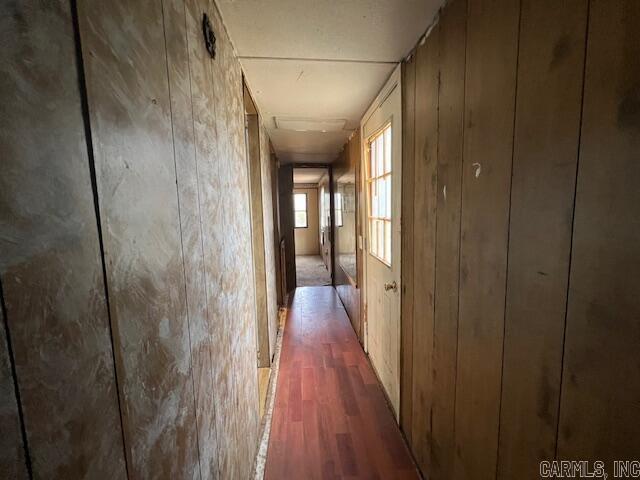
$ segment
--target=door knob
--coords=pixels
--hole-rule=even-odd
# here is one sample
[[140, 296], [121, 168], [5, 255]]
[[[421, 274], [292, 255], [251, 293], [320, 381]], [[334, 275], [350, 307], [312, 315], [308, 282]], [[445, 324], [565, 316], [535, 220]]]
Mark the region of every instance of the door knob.
[[393, 282], [389, 283], [385, 283], [384, 286], [385, 291], [389, 291], [391, 290], [395, 292], [397, 292], [397, 284], [395, 280]]

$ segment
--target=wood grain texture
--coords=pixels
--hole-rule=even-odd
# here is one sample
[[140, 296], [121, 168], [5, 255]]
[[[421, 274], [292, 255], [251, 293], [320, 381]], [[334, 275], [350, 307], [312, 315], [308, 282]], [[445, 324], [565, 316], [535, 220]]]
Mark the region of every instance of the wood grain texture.
[[29, 478], [26, 463], [24, 444], [21, 429], [20, 416], [11, 365], [8, 340], [6, 334], [4, 312], [0, 308], [0, 325], [1, 329], [0, 338], [0, 423], [4, 431], [0, 439], [0, 477], [3, 478], [20, 480]]
[[513, 165], [504, 348], [504, 366], [500, 422], [498, 478], [509, 479], [521, 476], [531, 478], [539, 476], [539, 461], [554, 458], [555, 452], [569, 262], [581, 109], [587, 6], [586, 0], [567, 1], [562, 3], [524, 0], [521, 14]]
[[414, 232], [413, 228], [414, 214], [414, 204], [415, 106], [415, 73], [416, 67], [415, 56], [413, 53], [410, 59], [402, 63], [402, 129], [403, 141], [402, 150], [403, 154], [402, 169], [402, 243], [401, 274], [403, 279], [401, 289], [401, 358], [400, 407], [400, 425], [407, 439], [412, 439], [412, 404], [413, 396], [412, 379], [413, 357], [412, 349], [413, 345], [413, 279], [413, 269], [414, 261], [413, 252]]
[[220, 478], [221, 472], [226, 471], [233, 462], [232, 449], [235, 443], [235, 435], [230, 425], [233, 417], [234, 401], [230, 394], [231, 357], [225, 302], [223, 292], [222, 280], [225, 270], [224, 230], [216, 226], [222, 225], [223, 194], [221, 173], [222, 163], [219, 159], [217, 144], [219, 134], [216, 119], [218, 110], [213, 88], [214, 81], [213, 64], [202, 42], [201, 24], [203, 12], [210, 12], [209, 0], [188, 0], [185, 5], [190, 58], [192, 99], [194, 118], [199, 185], [201, 196], [202, 232], [204, 248], [204, 265], [210, 326], [213, 386], [213, 402], [215, 406], [215, 423], [209, 427], [215, 431], [217, 451], [203, 452], [201, 463], [205, 465], [207, 457], [215, 459], [211, 466], [216, 468], [211, 475], [215, 478]]
[[[211, 401], [212, 417], [198, 421], [201, 443], [201, 469], [203, 478], [219, 478], [221, 458], [226, 457], [228, 448], [221, 424], [224, 411], [229, 411], [224, 399], [228, 398], [226, 385], [221, 379], [228, 375], [229, 351], [222, 320], [224, 316], [221, 286], [224, 261], [221, 229], [215, 228], [221, 221], [221, 190], [216, 146], [217, 132], [214, 120], [216, 112], [212, 87], [213, 79], [210, 58], [202, 42], [201, 22], [203, 12], [208, 10], [208, 2], [204, 0], [186, 0], [184, 10], [188, 51], [188, 60], [194, 135], [194, 148], [200, 207], [205, 302], [209, 328], [211, 367], [210, 371], [212, 390], [205, 392], [197, 392], [198, 406], [203, 401]], [[205, 381], [197, 372], [194, 361], [194, 375], [197, 390], [198, 380]], [[213, 435], [213, 439], [206, 443], [203, 436]]]
[[640, 163], [637, 158], [640, 147], [640, 46], [637, 36], [640, 25], [640, 3], [628, 0], [619, 2], [592, 1], [590, 8], [584, 98], [570, 274], [565, 353], [562, 381], [560, 420], [557, 455], [561, 457], [606, 461], [611, 472], [611, 460], [636, 458], [640, 448], [640, 416], [637, 403], [640, 386], [640, 357], [637, 352], [640, 341], [640, 303], [638, 299], [640, 288], [640, 251], [637, 246], [640, 235]]
[[[422, 386], [423, 398], [413, 397], [413, 417], [405, 431], [412, 431], [412, 449], [426, 477], [437, 479], [538, 478], [540, 461], [555, 458], [605, 460], [612, 475], [612, 459], [633, 458], [640, 436], [635, 400], [639, 377], [635, 351], [639, 342], [637, 284], [638, 192], [638, 91], [640, 68], [637, 34], [640, 11], [637, 3], [575, 0], [562, 3], [524, 1], [452, 0], [440, 11], [439, 36], [439, 68], [435, 282], [435, 315], [433, 329], [419, 333], [418, 312], [424, 316], [430, 287], [422, 278], [435, 266], [422, 250], [429, 248], [433, 225], [426, 223], [421, 158], [415, 155], [414, 192], [405, 202], [415, 202], [413, 233], [405, 227], [403, 242], [414, 242], [413, 263], [404, 270], [403, 283], [414, 282], [414, 299], [402, 312], [413, 309], [412, 363], [403, 374], [412, 369], [414, 390], [419, 371], [431, 369], [431, 381]], [[426, 129], [418, 124], [434, 109], [425, 107], [428, 90], [420, 79], [420, 58], [418, 54], [415, 104], [404, 104], [404, 115], [416, 114], [416, 153]], [[405, 155], [405, 172], [410, 172], [411, 155]], [[405, 61], [405, 73], [412, 67]]]
[[228, 384], [228, 396], [222, 397], [225, 407], [219, 417], [223, 426], [222, 433], [227, 441], [231, 442], [226, 450], [227, 460], [220, 463], [220, 477], [225, 478], [249, 478], [257, 447], [259, 422], [256, 347], [256, 321], [254, 289], [249, 287], [252, 283], [251, 229], [249, 203], [249, 187], [244, 134], [244, 110], [242, 92], [242, 75], [240, 65], [215, 3], [211, 2], [210, 8], [212, 25], [217, 36], [217, 51], [215, 61], [211, 62], [215, 109], [217, 160], [220, 165], [222, 223], [212, 225], [222, 236], [224, 251], [224, 273], [222, 277], [223, 309], [222, 323], [230, 354], [222, 360], [230, 366], [222, 380]]
[[[3, 2], [0, 24], [1, 37], [8, 39], [0, 54], [0, 260], [0, 269], [8, 326], [10, 333], [34, 478], [124, 478], [126, 473], [96, 219], [94, 208], [74, 42], [74, 29], [70, 4], [64, 1], [40, 2]], [[2, 420], [2, 437], [9, 437], [13, 428]], [[13, 448], [23, 448], [20, 440]]]
[[413, 269], [413, 289], [414, 295], [413, 326], [412, 413], [413, 424], [411, 442], [416, 460], [422, 471], [429, 471], [430, 461], [432, 390], [435, 281], [436, 225], [438, 130], [439, 25], [435, 25], [424, 44], [418, 47], [416, 54], [415, 131], [414, 202], [413, 232], [414, 230], [413, 253], [414, 262], [421, 267]]
[[284, 332], [275, 402], [265, 475], [265, 479], [340, 478], [373, 478], [418, 479], [418, 473], [371, 366], [361, 347], [338, 297], [332, 287], [304, 287], [296, 289]]
[[274, 210], [276, 206], [273, 200], [278, 191], [273, 191], [273, 182], [274, 160], [271, 153], [269, 136], [264, 126], [262, 118], [260, 118], [260, 158], [262, 185], [262, 194], [264, 235], [266, 285], [269, 350], [269, 358], [272, 359], [275, 351], [278, 327], [278, 300], [277, 295], [276, 256], [276, 223], [277, 217]]
[[251, 227], [253, 262], [253, 268], [256, 302], [258, 350], [258, 367], [266, 367], [270, 365], [269, 323], [267, 300], [266, 266], [264, 224], [264, 212], [263, 205], [260, 127], [260, 120], [257, 114], [250, 114], [245, 116], [246, 120], [247, 150], [247, 161], [249, 176], [249, 186], [251, 214]]
[[458, 367], [456, 382], [455, 436], [457, 454], [454, 463], [454, 477], [460, 479], [494, 479], [496, 470], [502, 361], [510, 192], [518, 33], [519, 4], [510, 0], [468, 0], [466, 73], [465, 78], [465, 115], [461, 226]]
[[123, 411], [125, 438], [129, 460], [129, 473], [135, 477], [154, 476], [192, 477], [199, 471], [197, 435], [182, 247], [173, 142], [162, 6], [160, 1], [145, 5], [119, 1], [107, 4], [89, 0], [78, 4], [87, 80], [107, 276]]
[[458, 0], [448, 4], [440, 13], [440, 43], [439, 56], [440, 74], [438, 114], [437, 215], [435, 278], [435, 300], [433, 354], [433, 381], [430, 454], [431, 458], [430, 469], [433, 480], [453, 478], [454, 442], [454, 419], [457, 363], [460, 226], [463, 148], [466, 22], [466, 0]]
[[[187, 27], [185, 3], [180, 0], [163, 0], [163, 13], [171, 109], [172, 131], [178, 193], [182, 254], [183, 258], [192, 363], [196, 418], [198, 431], [198, 445], [200, 456], [200, 476], [204, 479], [215, 478], [217, 469], [217, 443], [214, 406], [215, 402], [213, 378], [211, 320], [209, 313], [206, 285], [198, 160], [203, 161], [199, 158], [195, 132], [192, 77]], [[199, 43], [195, 48], [204, 49]]]

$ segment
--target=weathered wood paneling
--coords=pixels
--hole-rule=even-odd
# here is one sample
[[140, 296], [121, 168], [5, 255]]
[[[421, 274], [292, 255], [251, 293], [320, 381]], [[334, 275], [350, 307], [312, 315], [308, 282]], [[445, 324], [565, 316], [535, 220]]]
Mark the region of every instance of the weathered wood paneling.
[[268, 326], [268, 341], [270, 361], [274, 356], [278, 327], [278, 307], [277, 290], [276, 265], [275, 219], [274, 210], [275, 206], [273, 200], [274, 196], [273, 185], [273, 162], [268, 134], [261, 120], [260, 125], [260, 159], [262, 183], [262, 193], [264, 236], [266, 287]]
[[[0, 273], [4, 294], [8, 328], [10, 332], [34, 478], [125, 478], [125, 464], [96, 218], [94, 207], [78, 77], [71, 7], [67, 1], [36, 2], [3, 2], [0, 29], [4, 42], [0, 54]], [[2, 422], [2, 437], [11, 435], [10, 424]]]
[[640, 27], [640, 3], [633, 0], [610, 2], [593, 0], [590, 7], [583, 114], [570, 273], [565, 353], [562, 384], [559, 437], [557, 454], [560, 458], [602, 460], [608, 463], [611, 475], [611, 460], [636, 459], [640, 450], [640, 411], [637, 406], [640, 389], [640, 321], [640, 274], [640, 250], [637, 243], [640, 238], [640, 101], [640, 43], [637, 38]]
[[402, 63], [402, 133], [403, 137], [402, 188], [402, 246], [401, 273], [403, 281], [401, 287], [401, 358], [400, 407], [400, 425], [407, 439], [411, 440], [412, 432], [412, 404], [413, 396], [412, 392], [413, 344], [413, 267], [414, 263], [413, 250], [414, 233], [413, 229], [414, 209], [414, 195], [415, 113], [415, 73], [416, 67], [415, 56], [413, 53], [408, 61]]
[[259, 118], [257, 114], [246, 115], [247, 153], [248, 157], [247, 161], [249, 174], [251, 217], [251, 226], [254, 282], [255, 286], [256, 303], [258, 350], [258, 367], [266, 367], [270, 366], [269, 346], [269, 337], [267, 301], [266, 267], [264, 225], [264, 216], [262, 186], [261, 147]]
[[230, 354], [223, 359], [229, 366], [224, 382], [228, 385], [228, 396], [224, 398], [224, 408], [220, 415], [221, 433], [230, 444], [225, 453], [228, 457], [220, 459], [220, 478], [248, 478], [250, 473], [257, 446], [259, 414], [258, 409], [258, 380], [256, 356], [256, 319], [254, 289], [249, 287], [253, 283], [249, 194], [249, 187], [244, 134], [244, 116], [242, 76], [239, 62], [235, 55], [232, 45], [215, 4], [211, 1], [210, 16], [217, 40], [215, 61], [211, 62], [215, 110], [217, 161], [220, 166], [221, 193], [220, 206], [222, 210], [221, 223], [213, 225], [222, 235], [224, 251], [224, 272], [222, 277], [223, 309], [222, 323]]
[[455, 432], [457, 454], [454, 463], [454, 478], [479, 480], [495, 478], [499, 418], [508, 236], [509, 206], [516, 75], [519, 4], [510, 0], [493, 1], [483, 0], [468, 0], [467, 47], [465, 84], [465, 114], [460, 257], [458, 364], [456, 385]]
[[513, 165], [504, 348], [504, 368], [500, 419], [499, 478], [510, 479], [523, 476], [529, 478], [539, 476], [539, 460], [553, 458], [555, 454], [558, 410], [573, 208], [581, 108], [587, 5], [586, 0], [554, 1], [524, 0], [521, 14]]
[[[412, 449], [425, 476], [435, 479], [502, 479], [539, 477], [540, 460], [566, 459], [606, 460], [613, 476], [612, 459], [632, 458], [640, 448], [637, 408], [631, 406], [640, 388], [637, 348], [640, 341], [637, 271], [640, 267], [637, 245], [640, 171], [638, 167], [640, 48], [636, 38], [640, 20], [640, 7], [633, 1], [575, 0], [564, 1], [452, 0], [441, 10], [439, 20], [439, 59], [428, 63], [439, 71], [437, 151], [437, 223], [429, 224], [420, 143], [433, 108], [425, 107], [431, 88], [422, 80], [419, 50], [413, 105], [405, 91], [404, 116], [415, 115], [415, 159], [405, 148], [403, 169], [416, 182], [412, 195], [404, 195], [404, 214], [413, 207], [414, 225], [403, 224], [403, 246], [412, 244], [415, 252], [403, 273], [404, 288], [414, 287], [413, 301], [406, 296], [402, 320], [413, 317], [412, 344], [402, 355], [413, 355], [413, 364], [404, 366], [403, 381], [413, 374], [413, 417], [402, 426], [412, 436]], [[435, 294], [435, 317], [426, 331], [420, 321], [429, 314], [429, 293]], [[435, 293], [429, 284], [434, 262], [427, 254], [435, 227]], [[413, 66], [405, 61], [405, 75]]]
[[216, 113], [213, 91], [212, 61], [202, 43], [201, 25], [203, 12], [208, 12], [209, 2], [205, 0], [186, 0], [186, 10], [187, 40], [189, 48], [189, 63], [191, 74], [191, 85], [195, 140], [200, 200], [206, 298], [210, 329], [213, 385], [214, 417], [210, 428], [214, 431], [216, 450], [212, 452], [201, 450], [201, 462], [204, 477], [206, 470], [216, 468], [210, 475], [214, 478], [220, 478], [220, 465], [225, 464], [229, 449], [232, 442], [225, 433], [222, 424], [230, 399], [226, 380], [229, 375], [230, 352], [225, 330], [222, 290], [222, 277], [224, 270], [223, 239], [224, 229], [216, 227], [222, 225], [221, 182], [219, 173], [220, 169], [217, 152], [217, 128], [214, 120]]
[[122, 402], [125, 438], [129, 459], [129, 472], [135, 476], [193, 477], [199, 469], [196, 423], [187, 310], [171, 120], [162, 6], [160, 0], [143, 5], [120, 0], [108, 3], [87, 0], [78, 4], [93, 138], [106, 268]]
[[440, 47], [439, 51], [440, 79], [438, 114], [437, 217], [435, 279], [435, 310], [433, 352], [432, 430], [430, 447], [431, 463], [431, 476], [434, 480], [453, 478], [454, 443], [454, 418], [458, 328], [459, 261], [463, 135], [465, 70], [466, 0], [458, 0], [443, 11], [440, 18]]
[[12, 371], [8, 340], [6, 334], [4, 313], [0, 307], [0, 419], [3, 431], [0, 440], [0, 478], [21, 480], [29, 478], [26, 462], [24, 446], [21, 429], [20, 418]]
[[435, 25], [423, 44], [416, 50], [415, 107], [414, 203], [413, 232], [414, 230], [413, 256], [415, 263], [421, 267], [413, 269], [413, 288], [414, 296], [413, 323], [412, 416], [413, 424], [411, 441], [418, 464], [423, 471], [429, 471], [430, 461], [429, 454], [431, 439], [432, 378], [433, 366], [432, 362], [434, 325], [435, 273], [437, 163], [438, 143], [438, 127], [439, 25]]
[[[201, 477], [207, 479], [217, 477], [217, 444], [214, 406], [215, 402], [213, 377], [211, 325], [212, 319], [209, 314], [204, 263], [204, 247], [202, 231], [201, 204], [198, 164], [199, 158], [197, 141], [194, 129], [194, 113], [190, 47], [187, 28], [196, 24], [187, 22], [185, 4], [182, 0], [162, 0], [171, 108], [172, 131], [179, 205], [181, 242], [184, 270], [191, 351]], [[205, 51], [200, 41], [193, 46], [198, 50]], [[199, 59], [193, 59], [196, 64]]]
[[[3, 33], [17, 40], [14, 48], [3, 50], [2, 111], [3, 164], [0, 197], [2, 232], [0, 266], [34, 476], [50, 478], [125, 478], [127, 469], [130, 477], [248, 478], [257, 445], [258, 417], [255, 306], [253, 283], [247, 164], [244, 144], [241, 69], [214, 2], [209, 0], [157, 0], [143, 4], [119, 1], [106, 4], [88, 0], [78, 4], [79, 34], [75, 46], [71, 4], [66, 3], [11, 5], [1, 24]], [[3, 431], [3, 439], [12, 443], [3, 450], [2, 471], [9, 478], [19, 477], [16, 467], [25, 470], [15, 398], [6, 350], [2, 348], [3, 427], [14, 418], [15, 435]], [[202, 43], [202, 12], [209, 15], [218, 40], [216, 60], [210, 59]], [[81, 53], [85, 68], [89, 118], [83, 119], [81, 88], [85, 79], [75, 69], [76, 53]], [[95, 208], [90, 169], [94, 153], [99, 209]], [[94, 152], [88, 152], [84, 120], [91, 129]], [[107, 286], [113, 327], [111, 339], [106, 298]], [[104, 244], [104, 258], [100, 258], [99, 226]], [[118, 403], [118, 387], [121, 395], [123, 434]], [[104, 285], [103, 261], [108, 279]]]

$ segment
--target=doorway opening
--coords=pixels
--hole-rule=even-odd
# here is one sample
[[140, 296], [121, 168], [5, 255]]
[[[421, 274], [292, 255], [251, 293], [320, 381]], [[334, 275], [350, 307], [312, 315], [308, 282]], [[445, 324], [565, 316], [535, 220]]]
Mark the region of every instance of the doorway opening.
[[261, 130], [260, 120], [257, 109], [247, 86], [243, 78], [243, 93], [245, 116], [245, 146], [247, 154], [247, 165], [249, 185], [251, 226], [251, 237], [255, 294], [256, 346], [258, 381], [259, 392], [258, 397], [260, 417], [264, 415], [266, 404], [267, 388], [271, 372], [271, 364], [273, 356], [273, 343], [270, 338], [269, 313], [269, 307], [267, 287], [267, 275], [265, 234], [263, 196], [262, 166], [265, 157], [270, 159], [270, 153], [267, 149]]
[[332, 223], [330, 183], [330, 173], [327, 167], [295, 167], [293, 171], [293, 205], [296, 281], [296, 287], [332, 285], [332, 248], [331, 229]]

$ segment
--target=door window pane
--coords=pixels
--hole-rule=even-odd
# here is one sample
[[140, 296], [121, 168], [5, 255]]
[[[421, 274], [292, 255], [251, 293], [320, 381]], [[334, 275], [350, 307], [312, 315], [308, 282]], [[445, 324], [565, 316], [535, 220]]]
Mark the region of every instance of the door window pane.
[[370, 236], [369, 249], [371, 254], [391, 266], [391, 233], [392, 211], [392, 157], [392, 136], [391, 125], [389, 125], [380, 132], [370, 138], [367, 145], [369, 158], [367, 176], [369, 199], [369, 230]]

